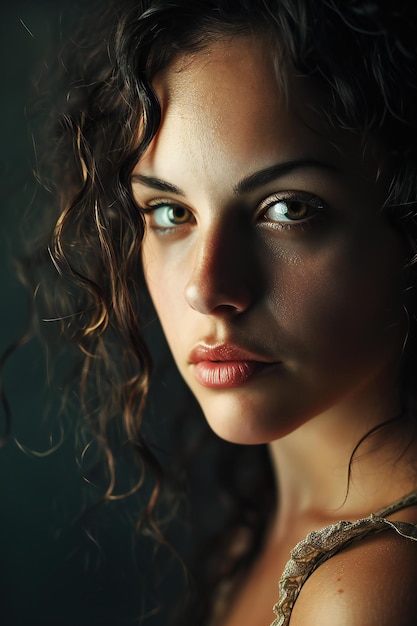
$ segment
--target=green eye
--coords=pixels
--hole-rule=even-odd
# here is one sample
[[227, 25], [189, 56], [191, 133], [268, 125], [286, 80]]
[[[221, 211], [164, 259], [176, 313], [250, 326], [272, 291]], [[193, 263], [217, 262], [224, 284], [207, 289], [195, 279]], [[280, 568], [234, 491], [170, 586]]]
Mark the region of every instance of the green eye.
[[300, 221], [311, 217], [314, 213], [313, 207], [308, 203], [304, 201], [282, 199], [271, 203], [264, 214], [264, 218], [269, 221], [276, 222], [283, 222]]
[[161, 228], [174, 228], [190, 222], [192, 219], [192, 213], [187, 209], [179, 205], [162, 204], [152, 209], [152, 219], [154, 226]]
[[264, 224], [283, 228], [287, 228], [307, 225], [307, 223], [314, 222], [319, 216], [324, 217], [326, 210], [324, 202], [318, 197], [306, 192], [291, 191], [276, 193], [266, 198], [259, 207]]

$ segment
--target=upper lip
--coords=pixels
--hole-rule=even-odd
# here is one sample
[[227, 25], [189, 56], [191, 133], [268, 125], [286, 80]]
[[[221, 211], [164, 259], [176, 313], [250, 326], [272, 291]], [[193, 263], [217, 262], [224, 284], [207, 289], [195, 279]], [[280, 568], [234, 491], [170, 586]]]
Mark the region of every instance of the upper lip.
[[269, 363], [274, 362], [274, 361], [263, 355], [230, 343], [219, 343], [214, 345], [205, 343], [198, 343], [192, 350], [189, 357], [189, 363], [194, 364], [204, 361], [222, 362], [235, 361], [253, 361]]

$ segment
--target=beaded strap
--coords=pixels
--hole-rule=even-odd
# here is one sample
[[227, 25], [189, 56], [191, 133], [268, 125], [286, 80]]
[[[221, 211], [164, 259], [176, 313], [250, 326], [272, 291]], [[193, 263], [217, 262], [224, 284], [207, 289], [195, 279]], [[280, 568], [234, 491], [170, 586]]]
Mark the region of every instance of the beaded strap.
[[279, 585], [279, 602], [272, 608], [277, 617], [270, 626], [288, 626], [292, 610], [301, 588], [309, 576], [324, 562], [344, 548], [368, 535], [377, 533], [391, 528], [404, 537], [417, 541], [417, 526], [411, 523], [391, 521], [384, 518], [399, 510], [417, 503], [417, 491], [404, 497], [400, 500], [376, 513], [354, 522], [342, 521], [310, 533], [291, 550], [291, 557], [284, 569]]

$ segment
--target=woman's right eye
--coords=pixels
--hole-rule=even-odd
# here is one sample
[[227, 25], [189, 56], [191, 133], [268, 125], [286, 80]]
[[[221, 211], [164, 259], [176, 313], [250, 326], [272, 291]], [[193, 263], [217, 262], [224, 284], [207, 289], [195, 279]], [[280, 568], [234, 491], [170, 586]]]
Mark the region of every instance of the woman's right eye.
[[193, 215], [191, 211], [181, 205], [160, 203], [160, 204], [154, 206], [152, 205], [148, 206], [144, 213], [150, 217], [150, 227], [156, 229], [164, 230], [173, 229], [189, 223], [193, 221]]

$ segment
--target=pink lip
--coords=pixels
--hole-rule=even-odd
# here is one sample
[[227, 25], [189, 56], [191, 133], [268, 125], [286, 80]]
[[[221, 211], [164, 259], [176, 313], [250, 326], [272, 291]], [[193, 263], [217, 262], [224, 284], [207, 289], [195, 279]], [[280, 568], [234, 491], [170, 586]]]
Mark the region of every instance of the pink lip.
[[240, 386], [244, 384], [257, 374], [270, 367], [277, 364], [258, 354], [255, 354], [245, 349], [228, 344], [222, 344], [214, 346], [210, 346], [205, 344], [198, 344], [192, 351], [189, 358], [189, 362], [194, 366], [193, 370], [196, 380], [203, 386], [211, 388], [231, 388]]

